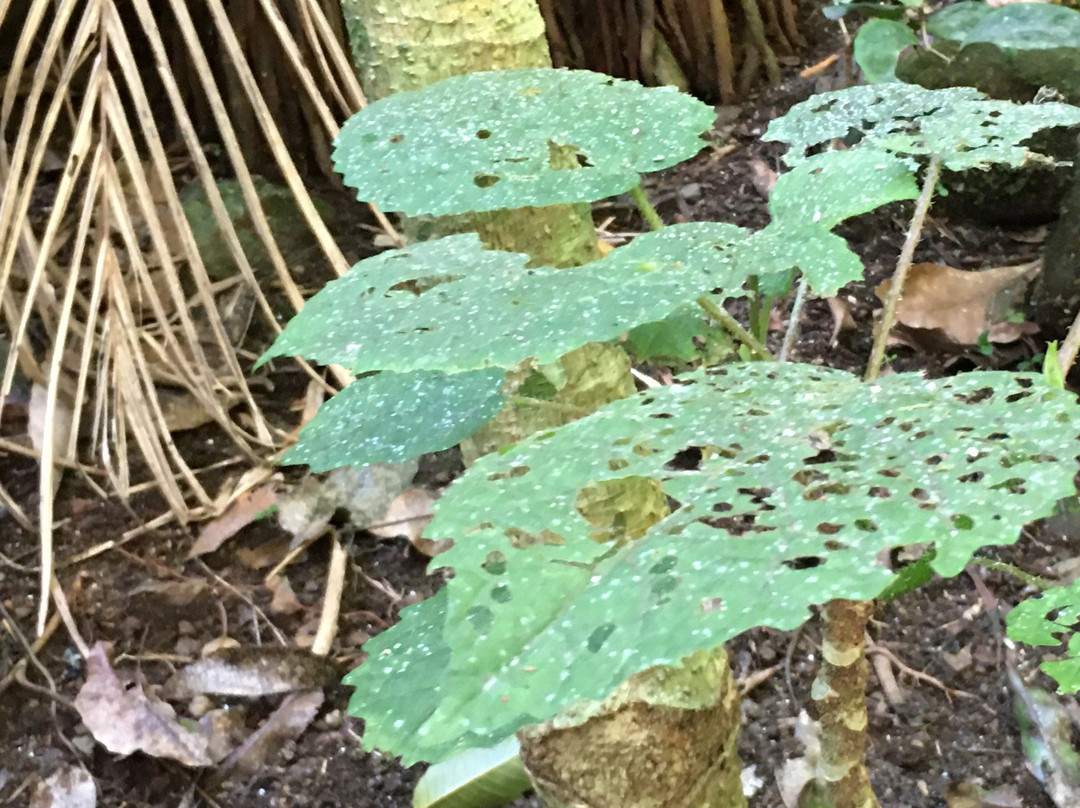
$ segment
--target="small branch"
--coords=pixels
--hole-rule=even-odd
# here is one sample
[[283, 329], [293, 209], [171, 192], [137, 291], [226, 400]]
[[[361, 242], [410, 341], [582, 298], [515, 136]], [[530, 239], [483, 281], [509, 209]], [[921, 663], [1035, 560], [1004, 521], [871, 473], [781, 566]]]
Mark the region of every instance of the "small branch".
[[756, 358], [765, 361], [772, 361], [773, 357], [766, 347], [748, 331], [731, 315], [706, 297], [702, 296], [696, 301], [707, 314], [747, 347]]
[[1063, 378], [1067, 377], [1080, 349], [1080, 312], [1078, 312], [1071, 325], [1067, 334], [1058, 351], [1058, 361], [1060, 365]]
[[871, 382], [878, 378], [883, 362], [887, 340], [895, 320], [897, 307], [902, 294], [903, 288], [933, 195], [941, 170], [941, 158], [935, 155], [929, 163], [913, 217], [892, 280], [882, 317], [876, 332], [871, 356], [864, 377], [864, 381]]
[[805, 275], [800, 278], [788, 325], [778, 358], [778, 362], [786, 362], [796, 339], [798, 332], [802, 309], [804, 305], [807, 282]]
[[649, 200], [640, 182], [630, 192], [635, 204], [645, 220], [652, 230], [659, 230], [663, 228], [664, 224], [658, 213]]

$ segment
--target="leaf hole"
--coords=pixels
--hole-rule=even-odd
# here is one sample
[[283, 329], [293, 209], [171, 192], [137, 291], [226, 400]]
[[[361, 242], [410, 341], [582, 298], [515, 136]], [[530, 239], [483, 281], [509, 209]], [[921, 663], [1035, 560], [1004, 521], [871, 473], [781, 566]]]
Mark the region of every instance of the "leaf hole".
[[823, 535], [834, 535], [838, 533], [843, 529], [843, 525], [829, 522], [823, 522], [816, 525], [816, 530]]
[[487, 573], [494, 575], [501, 575], [506, 573], [506, 557], [501, 551], [493, 551], [487, 554], [484, 561], [481, 566]]
[[698, 605], [704, 614], [709, 614], [713, 612], [722, 610], [724, 607], [724, 599], [720, 597], [703, 598]]
[[485, 140], [491, 137], [492, 132], [486, 129], [481, 129], [476, 132], [476, 136], [478, 139]]
[[679, 471], [690, 471], [699, 469], [703, 458], [703, 453], [700, 446], [690, 446], [677, 452], [672, 459], [665, 463], [663, 467], [668, 470]]
[[784, 560], [782, 564], [790, 569], [798, 571], [815, 568], [823, 564], [825, 560], [818, 556], [801, 556], [795, 558]]
[[474, 176], [473, 181], [474, 185], [481, 189], [485, 189], [493, 186], [502, 179], [497, 175], [486, 173], [478, 173]]
[[981, 388], [981, 389], [965, 394], [958, 393], [953, 395], [954, 399], [964, 404], [976, 404], [986, 400], [993, 396], [993, 390], [990, 388]]

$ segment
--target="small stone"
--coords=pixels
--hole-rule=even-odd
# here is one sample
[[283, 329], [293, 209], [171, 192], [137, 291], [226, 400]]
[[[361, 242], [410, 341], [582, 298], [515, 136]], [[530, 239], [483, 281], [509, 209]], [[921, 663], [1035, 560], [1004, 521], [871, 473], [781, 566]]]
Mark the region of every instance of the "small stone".
[[323, 719], [324, 723], [328, 729], [336, 729], [340, 728], [343, 722], [343, 716], [340, 709], [335, 709], [328, 712]]
[[689, 201], [699, 198], [702, 191], [700, 183], [695, 182], [684, 185], [679, 189], [679, 193], [682, 198]]
[[92, 755], [95, 744], [94, 738], [88, 734], [79, 734], [71, 738], [71, 743], [79, 752], [88, 757]]
[[192, 698], [188, 706], [188, 711], [190, 715], [196, 718], [200, 718], [210, 712], [214, 707], [213, 701], [206, 694], [198, 694]]
[[180, 620], [177, 624], [177, 631], [180, 636], [190, 636], [195, 634], [195, 627], [190, 621], [184, 620]]
[[177, 641], [174, 647], [174, 651], [177, 655], [185, 657], [198, 657], [201, 645], [198, 640], [193, 637], [187, 636], [182, 636]]

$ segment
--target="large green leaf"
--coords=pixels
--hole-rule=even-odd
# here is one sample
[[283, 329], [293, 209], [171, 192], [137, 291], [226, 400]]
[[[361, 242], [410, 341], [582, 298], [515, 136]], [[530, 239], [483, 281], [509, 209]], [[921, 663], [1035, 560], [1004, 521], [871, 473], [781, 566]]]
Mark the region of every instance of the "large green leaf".
[[864, 270], [861, 260], [842, 239], [828, 231], [844, 220], [865, 213], [890, 202], [917, 198], [918, 192], [912, 169], [884, 150], [861, 148], [826, 152], [812, 157], [779, 176], [768, 201], [773, 221], [736, 248], [738, 258], [748, 274], [781, 273], [796, 266], [804, 273], [813, 291], [821, 295], [833, 295], [844, 284], [862, 277]]
[[[845, 240], [822, 227], [801, 224], [787, 219], [774, 221], [737, 248], [739, 265], [752, 274], [771, 274], [771, 278], [782, 278], [781, 273], [796, 267], [805, 274], [812, 289], [818, 294], [828, 296], [836, 293], [840, 286], [862, 277], [864, 266], [859, 256], [848, 247]], [[776, 289], [768, 280], [761, 284], [762, 293], [769, 296], [786, 292]]]
[[[900, 374], [869, 385], [842, 371], [760, 363], [726, 366], [681, 377], [676, 384], [617, 401], [589, 417], [479, 460], [442, 498], [428, 536], [455, 538], [455, 547], [438, 559], [455, 569], [455, 576], [437, 597], [404, 611], [400, 624], [365, 645], [372, 658], [346, 679], [357, 688], [350, 710], [366, 719], [365, 743], [403, 754], [406, 761], [441, 758], [461, 748], [493, 744], [521, 725], [541, 721], [575, 699], [601, 697], [638, 669], [676, 662], [698, 649], [710, 648], [755, 625], [789, 629], [806, 619], [808, 606], [835, 598], [873, 598], [895, 577], [881, 563], [885, 547], [932, 541], [936, 571], [956, 575], [979, 546], [1013, 542], [1022, 525], [1048, 512], [1072, 487], [1079, 409], [1072, 394], [1047, 387], [1038, 376], [987, 372], [936, 381]], [[637, 524], [598, 503], [614, 501], [628, 484], [637, 488], [636, 501], [673, 507], [653, 509], [652, 524]]]
[[1040, 667], [1058, 682], [1064, 692], [1075, 692], [1080, 690], [1080, 632], [1075, 631], [1080, 618], [1080, 580], [1069, 586], [1061, 586], [1050, 589], [1038, 596], [1023, 601], [1010, 611], [1007, 618], [1007, 629], [1009, 637], [1017, 641], [1040, 646], [1057, 646], [1066, 641], [1067, 649], [1063, 659], [1044, 662]]
[[313, 419], [301, 430], [298, 443], [283, 457], [282, 464], [308, 464], [315, 473], [343, 466], [363, 466], [374, 463], [396, 463], [415, 458], [424, 453], [446, 449], [473, 434], [498, 413], [503, 405], [502, 387], [507, 375], [502, 369], [487, 369], [448, 375], [430, 370], [405, 373], [384, 372], [357, 380], [321, 406]]
[[907, 48], [918, 44], [918, 40], [905, 20], [871, 19], [860, 28], [854, 41], [853, 56], [869, 83], [892, 82], [898, 81], [895, 72], [901, 53]]
[[1004, 6], [984, 15], [969, 31], [963, 41], [965, 45], [976, 42], [988, 42], [1002, 49], [1025, 52], [1063, 48], [1080, 49], [1080, 11], [1046, 3], [1025, 3]]
[[290, 322], [261, 360], [281, 355], [301, 355], [320, 364], [340, 364], [358, 373], [374, 370], [440, 370], [450, 373], [493, 367], [509, 368], [530, 356], [545, 364], [586, 343], [613, 339], [634, 325], [664, 318], [682, 304], [715, 287], [738, 289], [744, 280], [733, 261], [731, 247], [747, 236], [745, 231], [731, 224], [693, 222], [646, 234], [600, 260], [572, 269], [526, 268], [527, 256], [483, 249], [476, 234], [458, 235], [382, 253], [359, 263], [344, 276], [327, 284]]
[[963, 0], [952, 5], [943, 8], [931, 15], [926, 22], [926, 29], [928, 33], [937, 38], [961, 41], [977, 26], [980, 21], [995, 11], [993, 7], [980, 0]]
[[1080, 108], [1060, 103], [1021, 105], [986, 98], [973, 88], [955, 87], [933, 90], [906, 84], [882, 84], [856, 87], [820, 94], [791, 108], [783, 117], [772, 122], [763, 139], [783, 141], [791, 145], [784, 160], [792, 166], [807, 159], [811, 148], [837, 138], [891, 153], [901, 158], [917, 155], [939, 155], [944, 168], [958, 171], [998, 163], [1015, 167], [1044, 158], [1019, 144], [1037, 131], [1058, 126], [1071, 126], [1080, 123]]
[[338, 136], [333, 160], [346, 185], [357, 188], [359, 199], [411, 215], [439, 215], [595, 200], [627, 191], [639, 183], [641, 174], [665, 168], [694, 156], [705, 144], [698, 135], [711, 127], [715, 114], [711, 107], [671, 87], [650, 88], [593, 72], [544, 69], [524, 69], [473, 73], [450, 78], [419, 90], [398, 93], [373, 103], [347, 121]]
[[779, 176], [770, 194], [768, 206], [773, 219], [787, 227], [816, 227], [831, 229], [844, 220], [869, 212], [887, 203], [918, 198], [919, 191], [911, 169], [885, 150], [860, 148], [825, 152], [809, 158]]
[[451, 758], [431, 766], [417, 783], [413, 796], [413, 808], [501, 808], [509, 804], [532, 786], [518, 754], [519, 744], [516, 736], [511, 736], [492, 748], [467, 750]]

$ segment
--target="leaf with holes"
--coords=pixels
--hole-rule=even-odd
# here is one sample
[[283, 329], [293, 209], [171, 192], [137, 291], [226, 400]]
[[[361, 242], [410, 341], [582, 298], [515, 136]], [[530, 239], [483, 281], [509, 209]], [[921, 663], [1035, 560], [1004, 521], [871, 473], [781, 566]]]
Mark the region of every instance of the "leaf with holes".
[[720, 223], [690, 223], [643, 235], [600, 260], [576, 268], [526, 267], [527, 256], [483, 249], [476, 234], [458, 235], [388, 251], [358, 263], [348, 274], [329, 283], [292, 319], [260, 361], [281, 355], [300, 355], [323, 364], [340, 364], [358, 373], [376, 370], [439, 370], [450, 373], [494, 367], [510, 368], [530, 356], [545, 364], [582, 345], [616, 338], [633, 325], [662, 319], [683, 304], [714, 288], [732, 289], [735, 295], [745, 278], [733, 259], [732, 247], [748, 235], [741, 227]]
[[782, 118], [772, 121], [763, 139], [782, 141], [792, 146], [783, 159], [792, 166], [809, 158], [809, 149], [839, 138], [860, 149], [868, 147], [890, 153], [904, 162], [917, 155], [939, 155], [944, 168], [957, 171], [996, 164], [1018, 167], [1030, 161], [1049, 162], [1047, 158], [1019, 144], [1041, 129], [1080, 124], [1080, 107], [1057, 103], [1024, 105], [989, 99], [971, 87], [955, 87], [933, 90], [906, 84], [881, 84], [856, 87], [820, 94], [791, 108]]
[[[936, 572], [954, 576], [981, 545], [1014, 541], [1022, 525], [1050, 511], [1072, 488], [1078, 409], [1074, 395], [1047, 387], [1039, 376], [986, 372], [936, 382], [901, 374], [869, 385], [844, 372], [807, 366], [757, 363], [725, 366], [680, 377], [676, 383], [616, 402], [588, 417], [480, 460], [448, 490], [426, 535], [457, 540], [440, 559], [456, 573], [436, 598], [403, 611], [401, 623], [365, 645], [371, 660], [350, 674], [353, 713], [366, 719], [365, 743], [416, 759], [436, 760], [465, 747], [491, 745], [523, 725], [544, 720], [575, 699], [602, 697], [637, 670], [678, 661], [698, 649], [711, 648], [753, 626], [793, 629], [807, 617], [809, 606], [837, 598], [872, 599], [896, 577], [880, 560], [886, 547], [932, 542]], [[618, 507], [618, 488], [630, 484], [652, 515], [646, 522], [634, 521]]]
[[1064, 692], [1077, 692], [1080, 688], [1080, 634], [1075, 630], [1080, 618], [1080, 580], [1071, 585], [1055, 587], [1020, 603], [1010, 611], [1007, 617], [1007, 633], [1011, 639], [1031, 645], [1044, 646], [1056, 646], [1067, 643], [1063, 659], [1047, 661], [1040, 666], [1043, 671], [1056, 680]]
[[316, 415], [300, 432], [298, 443], [283, 457], [282, 464], [308, 464], [314, 473], [343, 466], [363, 466], [375, 463], [398, 463], [415, 458], [425, 453], [447, 449], [473, 434], [499, 412], [503, 403], [502, 386], [507, 374], [500, 369], [485, 369], [449, 375], [431, 371], [402, 373], [386, 372], [356, 380], [320, 407]]
[[373, 103], [347, 121], [338, 136], [333, 160], [346, 185], [357, 188], [359, 199], [410, 215], [440, 215], [596, 200], [628, 191], [639, 183], [641, 174], [666, 168], [694, 156], [705, 144], [698, 134], [709, 129], [716, 117], [712, 108], [672, 87], [650, 88], [589, 71], [522, 69], [471, 73], [453, 77], [416, 91], [397, 93]]

